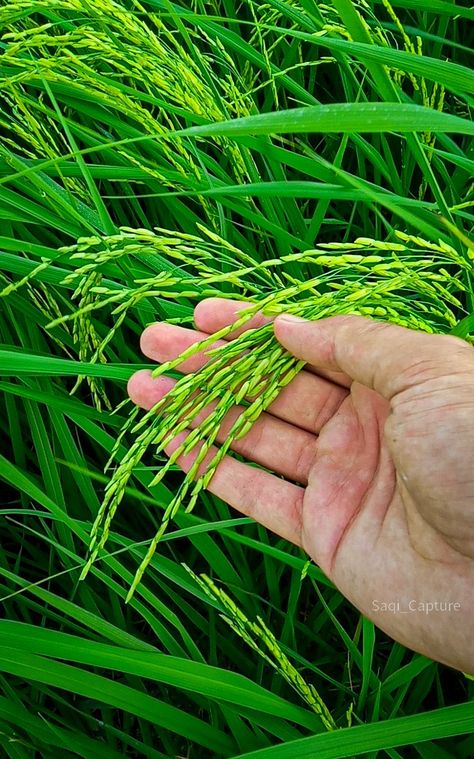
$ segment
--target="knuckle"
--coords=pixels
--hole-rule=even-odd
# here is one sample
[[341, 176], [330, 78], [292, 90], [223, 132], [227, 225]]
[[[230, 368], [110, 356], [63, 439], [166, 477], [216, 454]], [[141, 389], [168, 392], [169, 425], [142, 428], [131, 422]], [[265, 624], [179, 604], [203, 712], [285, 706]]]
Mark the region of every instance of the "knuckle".
[[449, 350], [459, 354], [461, 356], [468, 358], [474, 362], [474, 351], [473, 346], [463, 339], [459, 337], [451, 335], [444, 335], [439, 337], [444, 343], [446, 350]]
[[339, 409], [346, 395], [340, 388], [334, 385], [329, 387], [323, 402], [320, 406], [316, 408], [316, 413], [313, 422], [313, 427], [315, 432], [319, 432], [336, 413]]
[[306, 484], [308, 480], [309, 473], [313, 465], [316, 453], [316, 446], [310, 434], [308, 437], [303, 436], [295, 452], [294, 470], [297, 476], [297, 481]]

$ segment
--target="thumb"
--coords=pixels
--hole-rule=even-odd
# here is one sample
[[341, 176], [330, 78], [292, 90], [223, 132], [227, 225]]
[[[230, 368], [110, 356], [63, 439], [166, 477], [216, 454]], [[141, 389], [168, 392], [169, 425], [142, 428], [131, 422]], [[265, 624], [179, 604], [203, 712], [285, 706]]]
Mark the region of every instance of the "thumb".
[[474, 350], [467, 342], [455, 337], [428, 334], [358, 316], [343, 316], [333, 317], [314, 322], [284, 314], [277, 317], [274, 323], [275, 334], [280, 343], [291, 353], [316, 369], [323, 369], [345, 373], [353, 380], [376, 391], [389, 401], [403, 391], [430, 380], [445, 376], [468, 372], [472, 380], [474, 369]]

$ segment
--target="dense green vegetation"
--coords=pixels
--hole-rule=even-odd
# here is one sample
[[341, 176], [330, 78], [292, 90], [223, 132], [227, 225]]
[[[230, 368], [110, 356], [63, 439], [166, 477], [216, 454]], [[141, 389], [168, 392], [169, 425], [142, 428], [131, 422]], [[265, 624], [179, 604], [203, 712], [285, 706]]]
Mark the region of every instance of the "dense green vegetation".
[[[472, 7], [443, 0], [334, 0], [326, 5], [308, 0], [0, 0], [0, 386], [2, 510], [0, 560], [0, 755], [17, 759], [68, 757], [276, 757], [418, 756], [442, 759], [474, 755], [474, 682], [394, 643], [358, 614], [302, 552], [234, 512], [165, 462], [158, 437], [174, 426], [182, 410], [183, 384], [177, 383], [166, 417], [136, 415], [125, 401], [125, 380], [144, 363], [138, 347], [141, 329], [158, 318], [189, 325], [194, 305], [209, 294], [245, 299], [274, 313], [288, 309], [314, 318], [339, 313], [363, 313], [430, 332], [453, 333], [471, 340], [474, 327], [472, 212], [473, 139]], [[252, 421], [296, 363], [277, 350], [268, 329], [252, 339], [257, 363], [241, 368], [238, 382], [253, 382], [264, 403], [250, 410], [244, 422]], [[86, 579], [80, 582], [92, 531], [108, 482], [106, 508], [118, 507], [110, 524], [97, 523], [99, 540]], [[200, 388], [206, 398], [218, 384], [213, 370]], [[132, 424], [141, 420], [151, 435], [138, 443]], [[148, 565], [138, 585], [133, 578], [144, 559]], [[274, 373], [267, 376], [269, 350]]]

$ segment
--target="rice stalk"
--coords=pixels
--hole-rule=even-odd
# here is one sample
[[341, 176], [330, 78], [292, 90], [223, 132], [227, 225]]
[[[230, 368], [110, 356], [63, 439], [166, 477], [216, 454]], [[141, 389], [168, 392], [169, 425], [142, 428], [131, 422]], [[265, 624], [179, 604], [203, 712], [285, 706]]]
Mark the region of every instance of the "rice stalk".
[[[21, 130], [25, 140], [32, 125], [38, 136], [38, 152], [55, 150], [57, 137], [65, 143], [52, 114], [44, 118], [43, 103], [31, 101], [25, 109], [25, 85], [41, 76], [47, 82], [64, 83], [128, 117], [146, 133], [164, 135], [179, 122], [166, 109], [149, 106], [150, 98], [174, 104], [188, 112], [212, 122], [235, 116], [250, 115], [252, 106], [249, 98], [241, 91], [239, 99], [234, 97], [239, 88], [231, 75], [236, 75], [235, 64], [230, 65], [227, 58], [228, 77], [222, 81], [213, 75], [210, 57], [200, 54], [200, 67], [156, 14], [147, 14], [148, 24], [139, 15], [144, 9], [137, 0], [133, 3], [136, 13], [131, 12], [113, 0], [104, 0], [84, 7], [82, 0], [22, 0], [16, 0], [0, 11], [0, 24], [12, 30], [4, 33], [2, 39], [9, 43], [4, 54], [4, 62], [16, 72], [1, 78], [2, 92], [11, 102], [21, 123], [3, 124], [11, 130]], [[202, 182], [206, 178], [190, 150], [179, 140], [170, 144], [164, 139], [161, 144], [164, 158], [186, 179], [190, 171]], [[52, 23], [39, 25], [29, 17], [31, 13], [79, 11], [80, 15], [70, 31], [59, 33]], [[236, 179], [243, 182], [248, 176], [240, 151], [235, 145], [224, 140], [220, 143], [230, 151]], [[154, 170], [128, 150], [122, 150], [123, 156], [165, 183], [167, 174]], [[24, 29], [18, 32], [18, 23], [12, 25], [17, 13], [24, 13]], [[201, 202], [210, 220], [215, 215], [204, 197]], [[216, 103], [215, 91], [209, 80], [221, 89], [220, 98]], [[130, 83], [127, 90], [118, 85], [123, 77]], [[231, 102], [226, 102], [226, 92], [229, 88], [233, 94]], [[40, 110], [38, 117], [31, 115]]]
[[[192, 181], [207, 189], [209, 184], [207, 171], [196, 158], [194, 150], [182, 140], [165, 136], [182, 124], [175, 110], [210, 122], [251, 114], [254, 103], [242, 87], [234, 61], [227, 55], [225, 61], [227, 75], [221, 79], [213, 73], [214, 58], [224, 58], [223, 46], [197, 36], [193, 44], [199, 53], [194, 58], [156, 14], [144, 14], [143, 6], [135, 0], [131, 11], [113, 0], [91, 4], [76, 0], [15, 0], [0, 8], [0, 23], [4, 45], [0, 75], [0, 126], [5, 132], [3, 144], [11, 147], [15, 155], [30, 159], [59, 158], [72, 149], [56, 110], [63, 109], [71, 122], [71, 108], [56, 104], [55, 88], [67, 88], [71, 95], [95, 104], [99, 137], [108, 139], [118, 129], [109, 120], [109, 113], [117, 114], [120, 126], [125, 121], [141, 134], [159, 136], [152, 161], [146, 150], [123, 146], [116, 151], [123, 161], [141, 171], [162, 188], [187, 189]], [[104, 346], [84, 308], [74, 324], [73, 337], [83, 361], [105, 361]], [[224, 138], [216, 141], [216, 145], [227, 152], [234, 181], [238, 183], [251, 181], [251, 166], [237, 145]], [[62, 181], [67, 190], [90, 206], [95, 204], [87, 179], [66, 178]], [[196, 195], [201, 217], [211, 228], [219, 229], [219, 216], [208, 197]], [[111, 408], [101, 380], [87, 378], [97, 408]], [[50, 13], [73, 13], [77, 15], [65, 28], [49, 21]], [[85, 306], [90, 288], [100, 285], [100, 278], [92, 276], [81, 284], [81, 306]], [[37, 98], [34, 90], [39, 78], [47, 91]], [[202, 53], [206, 44], [213, 50], [212, 57]], [[75, 390], [84, 379], [79, 376]]]
[[313, 684], [308, 684], [301, 674], [295, 667], [284, 652], [276, 638], [260, 616], [254, 621], [249, 620], [228, 594], [216, 585], [211, 578], [204, 574], [197, 576], [189, 567], [185, 566], [189, 573], [210, 599], [218, 602], [223, 611], [220, 615], [236, 634], [276, 670], [318, 716], [327, 731], [332, 731], [337, 728], [335, 722], [326, 704]]

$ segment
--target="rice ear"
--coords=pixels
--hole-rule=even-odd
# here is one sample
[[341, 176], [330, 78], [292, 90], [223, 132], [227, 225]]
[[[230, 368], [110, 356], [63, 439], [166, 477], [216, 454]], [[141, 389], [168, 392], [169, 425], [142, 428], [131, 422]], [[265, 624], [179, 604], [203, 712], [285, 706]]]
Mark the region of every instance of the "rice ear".
[[[197, 457], [182, 486], [165, 511], [163, 522], [138, 570], [129, 593], [131, 598], [168, 524], [181, 508], [193, 509], [200, 492], [208, 486], [223, 457], [231, 451], [233, 442], [245, 436], [259, 417], [303, 367], [303, 363], [286, 353], [274, 336], [271, 324], [242, 332], [238, 338], [213, 348], [215, 341], [246, 325], [258, 310], [271, 316], [285, 311], [310, 319], [318, 319], [339, 314], [359, 314], [378, 318], [426, 332], [449, 332], [457, 323], [453, 308], [461, 307], [462, 273], [470, 269], [470, 262], [450, 246], [405, 235], [397, 235], [397, 240], [380, 241], [360, 237], [353, 243], [326, 243], [313, 249], [250, 265], [245, 256], [233, 246], [234, 260], [230, 266], [227, 256], [228, 247], [213, 231], [200, 238], [163, 230], [135, 230], [127, 228], [117, 235], [80, 241], [75, 248], [84, 265], [68, 276], [77, 279], [98, 277], [102, 266], [108, 261], [155, 251], [173, 260], [179, 260], [184, 268], [171, 272], [160, 272], [122, 293], [117, 321], [142, 298], [179, 299], [184, 293], [198, 301], [210, 293], [224, 297], [221, 287], [224, 282], [232, 285], [231, 297], [248, 298], [248, 308], [242, 310], [235, 321], [184, 351], [180, 356], [157, 367], [153, 377], [175, 371], [183, 361], [200, 352], [207, 352], [208, 362], [197, 373], [182, 377], [156, 407], [125, 427], [135, 438], [112, 475], [91, 535], [91, 555], [83, 575], [105, 545], [113, 517], [122, 499], [132, 472], [151, 448], [159, 456], [177, 435], [187, 430], [185, 439], [159, 471], [152, 484], [158, 483], [183, 454], [197, 451]], [[304, 281], [294, 280], [282, 288], [278, 270], [289, 260], [318, 266], [318, 275]], [[242, 403], [245, 407], [202, 473], [199, 468], [215, 441], [222, 421], [229, 411]], [[87, 288], [87, 298], [92, 297], [95, 309], [116, 301], [106, 287]], [[257, 295], [249, 294], [260, 272], [265, 272], [267, 286]], [[213, 414], [196, 423], [197, 418], [210, 403], [214, 404]], [[75, 319], [81, 319], [85, 310], [79, 305]], [[226, 271], [222, 271], [220, 255], [224, 251]]]

